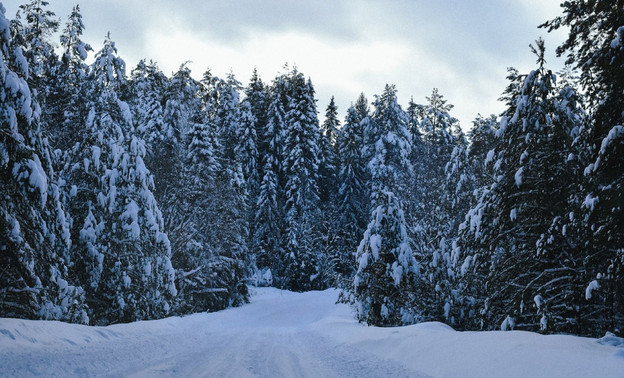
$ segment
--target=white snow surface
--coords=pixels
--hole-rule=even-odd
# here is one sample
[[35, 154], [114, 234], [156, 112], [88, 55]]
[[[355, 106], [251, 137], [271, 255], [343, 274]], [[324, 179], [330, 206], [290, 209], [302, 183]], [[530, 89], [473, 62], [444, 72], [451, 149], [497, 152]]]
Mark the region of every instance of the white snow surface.
[[606, 377], [624, 377], [624, 347], [616, 343], [601, 343], [595, 339], [561, 335], [546, 336], [522, 331], [458, 332], [441, 323], [423, 323], [406, 327], [386, 328], [370, 327], [357, 323], [347, 305], [335, 304], [338, 294], [336, 290], [296, 293], [270, 288], [253, 289], [251, 304], [214, 313], [206, 313], [103, 327], [91, 327], [51, 321], [33, 321], [17, 319], [0, 319], [0, 376], [142, 376], [275, 377]]

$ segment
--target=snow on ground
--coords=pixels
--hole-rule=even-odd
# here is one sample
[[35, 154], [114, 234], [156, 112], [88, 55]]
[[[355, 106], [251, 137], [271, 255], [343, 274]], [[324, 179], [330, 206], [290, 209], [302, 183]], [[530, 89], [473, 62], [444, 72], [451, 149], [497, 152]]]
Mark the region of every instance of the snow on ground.
[[269, 288], [256, 288], [251, 304], [214, 313], [206, 313], [103, 327], [91, 327], [48, 321], [33, 321], [14, 319], [0, 319], [0, 376], [147, 376], [282, 377], [605, 377], [624, 377], [624, 345], [616, 346], [623, 339], [612, 337], [602, 344], [595, 339], [559, 335], [547, 336], [525, 332], [457, 332], [440, 323], [426, 323], [402, 328], [383, 328], [367, 327], [355, 321], [348, 306], [335, 304], [338, 293], [334, 290], [319, 292], [295, 293]]

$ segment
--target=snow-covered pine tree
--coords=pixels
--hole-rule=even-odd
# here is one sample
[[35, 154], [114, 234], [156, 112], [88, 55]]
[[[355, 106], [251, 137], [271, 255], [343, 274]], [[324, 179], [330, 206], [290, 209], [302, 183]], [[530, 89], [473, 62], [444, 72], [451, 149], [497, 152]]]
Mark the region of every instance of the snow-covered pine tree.
[[51, 87], [46, 102], [46, 110], [47, 128], [51, 142], [54, 146], [62, 151], [68, 151], [79, 139], [78, 130], [81, 126], [71, 120], [76, 120], [75, 113], [80, 113], [84, 107], [85, 99], [85, 82], [89, 68], [85, 62], [88, 52], [92, 50], [91, 46], [81, 40], [84, 28], [79, 7], [75, 6], [60, 37], [63, 54], [55, 75], [49, 80]]
[[624, 327], [624, 249], [621, 244], [624, 237], [624, 194], [621, 189], [624, 185], [624, 53], [624, 2], [603, 0], [587, 1], [573, 0], [562, 3], [563, 14], [542, 25], [550, 31], [564, 27], [570, 27], [568, 38], [557, 50], [558, 55], [567, 54], [567, 64], [580, 70], [580, 82], [587, 96], [591, 122], [581, 134], [580, 142], [588, 152], [582, 192], [583, 206], [577, 215], [589, 230], [583, 246], [587, 253], [587, 291], [593, 313], [591, 330], [586, 328], [586, 333], [597, 336], [607, 331], [623, 333]]
[[428, 188], [426, 184], [429, 179], [429, 166], [431, 163], [427, 155], [427, 146], [423, 140], [423, 134], [421, 130], [422, 121], [424, 120], [427, 108], [423, 105], [415, 103], [412, 97], [408, 104], [407, 113], [409, 118], [408, 127], [412, 140], [412, 147], [409, 158], [412, 170], [411, 175], [402, 189], [409, 200], [405, 203], [406, 216], [412, 229], [410, 233], [415, 240], [420, 239], [423, 230], [422, 225], [422, 220], [426, 216], [424, 199]]
[[154, 150], [160, 142], [163, 142], [166, 138], [164, 131], [164, 103], [166, 103], [166, 97], [165, 93], [168, 87], [169, 81], [154, 62], [148, 62], [141, 60], [133, 70], [131, 74], [130, 103], [137, 134], [146, 141], [148, 148], [148, 167], [154, 172], [154, 168], [149, 162], [150, 159], [158, 160], [158, 152]]
[[420, 183], [424, 188], [425, 197], [420, 199], [421, 203], [425, 204], [424, 213], [424, 218], [428, 218], [432, 223], [430, 230], [425, 225], [425, 232], [429, 234], [427, 238], [432, 242], [428, 244], [437, 244], [442, 236], [436, 231], [442, 225], [447, 214], [439, 200], [442, 196], [440, 192], [444, 189], [445, 176], [444, 172], [446, 165], [449, 161], [455, 148], [460, 142], [457, 137], [453, 135], [453, 130], [458, 127], [458, 120], [450, 115], [450, 111], [454, 106], [448, 103], [435, 87], [430, 97], [426, 97], [428, 102], [421, 110], [423, 111], [420, 127], [422, 131], [423, 145], [421, 150], [424, 155], [419, 158], [429, 163], [419, 165], [420, 171], [415, 173], [415, 176], [422, 175], [423, 177]]
[[[374, 142], [369, 134], [371, 133], [373, 129], [370, 124], [370, 109], [367, 97], [361, 92], [353, 107], [359, 121], [362, 132], [362, 141], [361, 154], [365, 167], [372, 158], [372, 152], [370, 146], [372, 146]], [[370, 170], [365, 168], [364, 182], [366, 190], [366, 194], [367, 202], [370, 197], [371, 179]], [[367, 214], [365, 218], [369, 218]]]
[[261, 148], [259, 152], [262, 165], [261, 180], [257, 203], [257, 209], [255, 220], [257, 229], [255, 237], [258, 248], [255, 259], [260, 281], [264, 284], [273, 284], [279, 287], [283, 287], [283, 242], [282, 238], [284, 226], [282, 168], [282, 146], [285, 127], [287, 83], [286, 75], [280, 75], [274, 80], [271, 90], [267, 114], [267, 123], [263, 135], [259, 136]]
[[581, 130], [586, 129], [588, 118], [583, 106], [582, 98], [573, 85], [564, 81], [564, 85], [557, 85], [556, 95], [553, 99], [556, 126], [551, 133], [552, 150], [557, 150], [551, 158], [550, 165], [557, 165], [564, 161], [563, 168], [555, 179], [556, 183], [549, 188], [555, 196], [565, 198], [557, 203], [560, 207], [553, 211], [554, 216], [547, 232], [542, 234], [536, 244], [537, 253], [545, 256], [551, 260], [549, 267], [544, 271], [545, 279], [553, 279], [540, 288], [544, 292], [539, 294], [543, 303], [539, 308], [548, 323], [540, 325], [548, 332], [561, 332], [581, 334], [589, 334], [594, 326], [595, 309], [587, 300], [587, 282], [593, 281], [591, 274], [586, 267], [589, 266], [583, 241], [588, 239], [589, 230], [583, 218], [576, 215], [581, 213], [579, 206], [585, 199], [583, 191], [583, 168], [586, 164], [583, 144], [579, 142]]
[[[49, 2], [44, 0], [30, 0], [27, 4], [20, 5], [16, 18], [11, 21], [11, 32], [13, 40], [13, 45], [21, 47], [28, 63], [29, 74], [26, 80], [31, 90], [40, 100], [40, 104], [44, 109], [52, 85], [51, 81], [55, 80], [56, 69], [58, 65], [58, 57], [49, 38], [58, 30], [60, 23], [55, 17], [55, 13], [48, 9]], [[20, 22], [23, 16], [24, 23]]]
[[445, 168], [446, 181], [444, 183], [440, 205], [444, 212], [443, 222], [440, 226], [443, 235], [440, 240], [438, 249], [433, 252], [433, 258], [431, 262], [429, 274], [433, 279], [435, 295], [435, 310], [431, 310], [432, 318], [445, 321], [455, 327], [463, 322], [465, 315], [465, 305], [470, 303], [461, 294], [463, 285], [457, 279], [461, 277], [463, 252], [457, 243], [459, 227], [463, 220], [465, 215], [473, 204], [473, 193], [477, 182], [469, 156], [469, 152], [465, 146], [459, 145], [454, 148], [450, 159]]
[[73, 257], [76, 261], [74, 272], [84, 285], [90, 309], [90, 320], [94, 325], [160, 317], [169, 313], [171, 298], [175, 296], [174, 273], [170, 260], [170, 244], [164, 229], [162, 216], [153, 193], [153, 178], [143, 159], [146, 153], [144, 141], [136, 136], [131, 113], [128, 104], [120, 100], [117, 94], [125, 83], [125, 63], [118, 57], [114, 42], [107, 36], [102, 49], [96, 55], [89, 78], [88, 101], [81, 141], [71, 150], [72, 162], [67, 181], [71, 188], [71, 214], [73, 218]]
[[425, 106], [421, 104], [417, 104], [412, 97], [409, 102], [406, 110], [410, 119], [408, 124], [410, 133], [411, 133], [412, 137], [417, 136], [422, 139], [421, 123], [424, 118], [427, 111]]
[[[464, 221], [466, 216], [472, 209], [473, 213], [483, 194], [489, 191], [489, 186], [494, 180], [494, 173], [493, 164], [490, 163], [494, 155], [494, 150], [497, 144], [496, 132], [498, 128], [498, 119], [495, 115], [485, 118], [479, 115], [473, 122], [473, 126], [468, 135], [470, 142], [467, 153], [467, 165], [463, 162], [454, 166], [462, 169], [456, 171], [466, 175], [466, 184], [461, 187], [463, 195], [470, 194], [464, 200], [460, 214]], [[456, 295], [455, 302], [451, 309], [451, 313], [455, 321], [453, 326], [457, 329], [477, 329], [481, 327], [480, 318], [476, 316], [476, 300], [486, 298], [485, 281], [477, 278], [474, 273], [473, 264], [474, 253], [469, 247], [469, 243], [465, 243], [466, 222], [462, 222], [457, 229], [458, 235], [457, 242], [453, 249], [453, 270], [455, 277], [455, 285]], [[466, 193], [463, 189], [469, 190], [471, 186], [474, 190], [470, 193]]]
[[259, 187], [258, 167], [259, 163], [258, 158], [258, 139], [256, 133], [256, 124], [257, 120], [253, 114], [249, 100], [246, 98], [239, 104], [239, 126], [236, 131], [236, 140], [237, 144], [234, 148], [234, 153], [242, 170], [242, 175], [244, 182], [246, 210], [245, 219], [248, 228], [248, 234], [246, 240], [248, 250], [256, 250], [255, 240], [255, 215], [257, 211], [257, 202]]
[[479, 114], [474, 121], [471, 129], [468, 134], [470, 144], [468, 149], [469, 161], [471, 162], [475, 180], [475, 189], [481, 188], [491, 183], [493, 179], [492, 164], [486, 165], [493, 157], [493, 150], [496, 146], [498, 140], [496, 134], [499, 127], [499, 121], [497, 115], [491, 115], [485, 119]]
[[234, 149], [237, 144], [236, 140], [240, 117], [239, 110], [240, 99], [239, 98], [239, 91], [241, 88], [241, 83], [235, 78], [234, 74], [230, 72], [225, 80], [217, 78], [215, 79], [217, 100], [214, 117], [212, 120], [215, 124], [222, 144], [224, 157], [230, 161], [235, 160]]
[[406, 208], [415, 251], [425, 270], [429, 287], [426, 294], [421, 300], [426, 303], [427, 313], [423, 315], [428, 319], [442, 321], [450, 321], [450, 310], [455, 300], [454, 294], [454, 257], [457, 253], [454, 241], [457, 234], [457, 225], [461, 220], [462, 213], [456, 208], [464, 204], [454, 199], [463, 174], [458, 171], [459, 166], [465, 166], [466, 152], [462, 142], [464, 137], [457, 120], [449, 114], [453, 106], [434, 88], [426, 105], [411, 105], [411, 121], [420, 120], [419, 127], [411, 126], [412, 134], [415, 138], [415, 148], [410, 157], [413, 169], [413, 173], [406, 188], [410, 201]]
[[370, 108], [368, 104], [368, 100], [364, 94], [365, 93], [360, 93], [353, 107], [359, 119], [362, 120], [370, 115]]
[[247, 215], [249, 210], [249, 198], [245, 182], [241, 157], [235, 155], [237, 140], [237, 136], [241, 134], [241, 123], [239, 93], [241, 86], [231, 72], [225, 80], [216, 79], [217, 100], [213, 118], [208, 120], [215, 125], [221, 148], [219, 155], [221, 170], [217, 172], [216, 178], [211, 195], [214, 202], [211, 208], [213, 217], [211, 232], [208, 239], [214, 251], [220, 262], [214, 265], [216, 275], [223, 282], [223, 286], [227, 291], [227, 305], [239, 305], [246, 302], [248, 298], [247, 288], [244, 282], [248, 276], [249, 260], [248, 246], [249, 226]]
[[319, 262], [320, 279], [326, 281], [328, 285], [335, 285], [340, 276], [336, 274], [337, 265], [342, 261], [342, 254], [339, 245], [339, 235], [342, 231], [338, 219], [337, 198], [339, 186], [337, 179], [339, 166], [337, 146], [337, 140], [340, 124], [337, 113], [337, 108], [333, 95], [326, 109], [325, 117], [319, 136], [319, 158], [318, 179], [320, 216], [317, 222], [318, 229], [316, 242], [321, 258]]
[[561, 217], [566, 216], [570, 194], [570, 173], [575, 167], [568, 164], [572, 144], [581, 112], [576, 101], [559, 101], [553, 73], [544, 67], [544, 46], [541, 38], [533, 50], [538, 57], [539, 68], [528, 74], [519, 88], [520, 92], [511, 96], [513, 104], [503, 116], [498, 133], [499, 141], [493, 152], [487, 154], [494, 159], [495, 180], [483, 193], [479, 203], [467, 214], [465, 230], [469, 230], [464, 240], [473, 254], [470, 262], [474, 267], [475, 286], [487, 288], [487, 295], [480, 309], [484, 328], [508, 328], [512, 322], [518, 328], [547, 331], [560, 330], [574, 318], [575, 284], [575, 278], [580, 272], [578, 250], [564, 232], [558, 240], [545, 236]]
[[76, 86], [88, 73], [88, 66], [84, 63], [87, 57], [89, 51], [93, 50], [89, 44], [82, 41], [81, 37], [84, 31], [85, 27], [82, 20], [82, 15], [80, 11], [80, 7], [77, 5], [72, 8], [72, 11], [60, 37], [61, 46], [63, 50], [63, 54], [61, 58], [61, 70], [67, 71], [69, 78], [73, 81], [70, 85]]
[[[176, 285], [178, 289], [174, 311], [179, 314], [219, 309], [214, 297], [224, 295], [225, 290], [219, 293], [208, 292], [207, 288], [214, 288], [210, 263], [214, 255], [208, 244], [207, 240], [212, 224], [211, 208], [212, 200], [210, 194], [215, 181], [216, 174], [221, 168], [217, 161], [216, 132], [210, 129], [207, 107], [202, 100], [202, 86], [191, 78], [189, 68], [184, 63], [167, 84], [164, 97], [166, 113], [164, 132], [153, 131], [158, 137], [152, 144], [156, 155], [154, 159], [158, 199], [163, 209], [164, 217], [172, 247], [172, 263], [176, 271]], [[166, 130], [180, 130], [180, 132], [166, 132]], [[161, 164], [164, 160], [169, 164]]]
[[319, 149], [319, 141], [320, 133], [313, 87], [310, 81], [306, 81], [302, 73], [294, 69], [289, 75], [288, 109], [285, 118], [284, 147], [285, 207], [286, 240], [284, 245], [285, 287], [295, 291], [299, 291], [322, 287], [323, 284], [319, 278], [319, 254], [314, 247], [315, 231], [320, 214], [318, 213], [319, 195], [318, 187]]
[[268, 86], [266, 86], [259, 76], [255, 67], [252, 76], [248, 85], [244, 91], [248, 102], [249, 102], [251, 113], [255, 120], [255, 133], [257, 137], [258, 162], [257, 167], [258, 171], [257, 175], [260, 181], [262, 178], [262, 157], [265, 151], [268, 147], [263, 144], [263, 137], [267, 124], [267, 119], [269, 100], [270, 95]]
[[249, 101], [246, 99], [239, 104], [239, 126], [236, 130], [236, 144], [234, 147], [234, 154], [240, 162], [242, 169], [244, 178], [249, 191], [255, 193], [258, 185], [258, 155], [256, 129], [255, 125], [257, 121], [251, 110], [251, 106]]
[[337, 153], [337, 136], [340, 125], [337, 114], [337, 107], [333, 96], [332, 96], [326, 110], [325, 119], [321, 127], [321, 132], [319, 138], [319, 151], [320, 155], [319, 178], [319, 197], [323, 203], [329, 203], [333, 198], [337, 190], [336, 183], [336, 172], [338, 164]]
[[355, 272], [353, 261], [355, 257], [354, 252], [359, 244], [360, 238], [366, 228], [369, 198], [366, 186], [366, 163], [362, 157], [363, 133], [362, 120], [353, 106], [348, 109], [344, 125], [337, 133], [337, 152], [339, 167], [337, 176], [338, 190], [336, 203], [338, 224], [337, 228], [339, 232], [337, 241], [338, 258], [335, 269], [337, 274], [350, 279]]
[[408, 226], [408, 234], [411, 238], [413, 251], [420, 261], [424, 256], [424, 250], [428, 244], [426, 244], [425, 231], [429, 227], [424, 227], [431, 221], [427, 217], [432, 215], [427, 207], [432, 206], [431, 199], [427, 198], [430, 187], [429, 181], [433, 179], [430, 170], [432, 163], [427, 153], [430, 149], [423, 139], [423, 133], [421, 129], [422, 122], [425, 118], [427, 107], [423, 105], [415, 103], [412, 96], [409, 103], [406, 111], [408, 116], [408, 127], [412, 140], [409, 158], [411, 172], [401, 184], [401, 190], [402, 194], [406, 199], [404, 205], [405, 216]]
[[190, 77], [190, 70], [183, 63], [170, 80], [160, 71], [155, 63], [142, 60], [132, 71], [130, 86], [130, 103], [136, 135], [145, 141], [146, 154], [144, 158], [145, 164], [152, 174], [154, 185], [152, 191], [162, 214], [164, 229], [167, 233], [171, 249], [171, 261], [174, 268], [178, 293], [171, 305], [173, 313], [182, 313], [180, 303], [185, 302], [187, 290], [181, 282], [186, 277], [179, 261], [186, 259], [187, 250], [186, 246], [192, 238], [196, 231], [191, 220], [188, 197], [191, 189], [186, 174], [184, 136], [181, 130], [187, 130], [194, 107], [200, 100], [196, 99], [197, 85]]
[[416, 288], [420, 273], [420, 268], [412, 253], [401, 200], [396, 194], [405, 167], [409, 164], [408, 157], [410, 150], [410, 135], [407, 127], [408, 117], [397, 103], [396, 90], [394, 86], [387, 85], [382, 95], [374, 101], [375, 110], [368, 125], [369, 129], [368, 135], [374, 143], [370, 148], [374, 151], [368, 166], [371, 172], [371, 201], [370, 222], [357, 251], [358, 266], [353, 285], [353, 292], [358, 320], [371, 325], [388, 326], [413, 323], [418, 320], [421, 310], [416, 302]]
[[[193, 219], [193, 212], [205, 210], [204, 206], [198, 209], [190, 207], [189, 200], [196, 189], [193, 178], [200, 175], [194, 167], [189, 165], [189, 142], [191, 147], [197, 143], [205, 158], [200, 173], [212, 183], [216, 174], [217, 166], [213, 140], [217, 135], [203, 137], [211, 132], [207, 130], [207, 110], [199, 95], [201, 86], [191, 76], [191, 71], [184, 62], [170, 79], [162, 84], [160, 74], [151, 75], [153, 99], [148, 98], [141, 106], [146, 107], [147, 118], [143, 118], [146, 122], [139, 123], [137, 128], [145, 131], [149, 144], [148, 166], [154, 174], [156, 187], [154, 192], [163, 212], [166, 227], [172, 246], [172, 261], [176, 269], [188, 269], [180, 261], [188, 251], [188, 244], [197, 237], [198, 225]], [[205, 197], [203, 185], [199, 185], [199, 197]], [[186, 300], [181, 296], [177, 302]]]
[[68, 267], [72, 262], [69, 255], [70, 240], [68, 219], [61, 205], [59, 188], [52, 167], [51, 148], [43, 137], [39, 122], [41, 110], [26, 81], [30, 74], [29, 66], [21, 46], [13, 45], [9, 30], [9, 23], [5, 16], [5, 10], [0, 3], [0, 104], [0, 263], [4, 267], [0, 271], [0, 316], [39, 319], [51, 319], [83, 323], [88, 322], [85, 307], [83, 290], [69, 281]]

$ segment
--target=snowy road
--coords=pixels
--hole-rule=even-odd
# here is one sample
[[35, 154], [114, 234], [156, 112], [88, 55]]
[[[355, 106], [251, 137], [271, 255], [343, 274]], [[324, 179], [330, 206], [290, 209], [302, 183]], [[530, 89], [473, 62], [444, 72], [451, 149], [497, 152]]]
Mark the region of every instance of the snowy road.
[[458, 332], [438, 323], [427, 323], [409, 327], [380, 329], [356, 324], [347, 306], [335, 305], [336, 291], [314, 292], [299, 294], [267, 288], [259, 289], [249, 305], [215, 313], [103, 327], [88, 327], [49, 322], [0, 319], [0, 376], [134, 376], [143, 377], [166, 376], [251, 377], [354, 377], [501, 376], [624, 377], [624, 349], [600, 344], [596, 340], [567, 336], [544, 336], [523, 332]]
[[197, 314], [191, 316], [107, 327], [92, 328], [53, 322], [32, 322], [9, 319], [0, 319], [0, 342], [2, 359], [10, 363], [3, 368], [2, 374], [18, 376], [31, 375], [66, 375], [143, 376], [289, 377], [423, 376], [419, 372], [407, 369], [396, 362], [384, 361], [372, 355], [327, 340], [313, 325], [327, 316], [334, 307], [335, 296], [322, 293], [297, 294], [271, 289], [260, 289], [250, 305], [211, 314]]

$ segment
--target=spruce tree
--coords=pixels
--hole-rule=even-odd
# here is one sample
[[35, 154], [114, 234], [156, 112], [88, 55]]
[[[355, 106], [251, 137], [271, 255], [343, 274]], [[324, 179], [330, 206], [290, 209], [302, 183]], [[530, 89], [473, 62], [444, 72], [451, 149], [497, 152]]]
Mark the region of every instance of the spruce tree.
[[40, 107], [26, 80], [29, 76], [29, 66], [21, 46], [13, 46], [9, 31], [9, 23], [4, 14], [5, 10], [0, 3], [0, 116], [0, 251], [0, 263], [3, 267], [0, 271], [0, 316], [36, 319], [50, 319], [84, 323], [88, 322], [85, 307], [83, 290], [72, 283], [68, 269], [73, 264], [69, 252], [71, 241], [69, 235], [69, 223], [60, 200], [60, 189], [53, 169], [51, 149], [40, 128]]
[[[473, 126], [468, 134], [470, 143], [467, 153], [467, 162], [465, 153], [457, 157], [463, 158], [458, 163], [452, 163], [453, 171], [465, 175], [465, 182], [456, 188], [461, 191], [464, 203], [460, 206], [464, 209], [459, 214], [462, 220], [471, 219], [472, 215], [479, 209], [477, 205], [481, 199], [489, 190], [489, 186], [494, 180], [495, 174], [491, 160], [493, 159], [498, 140], [495, 133], [498, 129], [498, 119], [495, 115], [485, 118], [479, 115], [473, 122]], [[476, 316], [477, 308], [476, 303], [486, 296], [485, 281], [477, 278], [472, 267], [474, 251], [470, 249], [471, 243], [466, 243], [464, 238], [468, 224], [464, 221], [457, 228], [458, 237], [457, 242], [453, 249], [453, 267], [456, 295], [455, 302], [451, 309], [451, 314], [454, 318], [454, 328], [459, 329], [477, 329], [483, 327], [479, 322], [480, 318]], [[472, 188], [472, 193], [467, 193]]]
[[[58, 62], [57, 56], [50, 38], [58, 30], [60, 23], [55, 17], [55, 13], [48, 9], [49, 2], [44, 0], [31, 0], [27, 3], [19, 6], [19, 10], [16, 19], [12, 21], [12, 37], [16, 46], [21, 46], [27, 61], [29, 72], [26, 79], [31, 89], [41, 101], [41, 106], [45, 107], [46, 101], [50, 94], [50, 90]], [[25, 23], [20, 22], [22, 16]]]
[[[624, 195], [620, 189], [624, 185], [623, 164], [624, 142], [624, 82], [623, 78], [624, 66], [624, 15], [622, 11], [624, 5], [621, 0], [613, 1], [600, 0], [586, 1], [572, 0], [562, 3], [563, 14], [542, 25], [550, 31], [564, 27], [570, 27], [568, 38], [557, 50], [558, 55], [567, 54], [567, 64], [580, 71], [580, 82], [587, 97], [591, 122], [582, 131], [579, 141], [587, 152], [587, 165], [584, 171], [581, 209], [575, 213], [577, 218], [582, 218], [588, 232], [582, 247], [587, 251], [587, 296], [594, 313], [592, 334], [597, 335], [604, 332], [624, 329], [624, 257], [620, 241], [624, 238], [624, 218], [622, 210]], [[599, 288], [593, 296], [593, 288]]]
[[408, 157], [410, 150], [410, 136], [407, 126], [408, 118], [397, 102], [395, 87], [387, 85], [382, 95], [377, 98], [374, 104], [375, 111], [369, 124], [369, 137], [374, 141], [370, 149], [374, 151], [368, 166], [371, 172], [371, 200], [370, 221], [357, 251], [358, 268], [354, 280], [353, 292], [358, 320], [370, 325], [387, 326], [412, 323], [418, 320], [420, 309], [416, 303], [416, 286], [419, 279], [420, 268], [412, 253], [401, 200], [397, 195], [397, 189], [404, 167], [409, 164]]
[[319, 270], [321, 274], [321, 280], [327, 281], [327, 284], [335, 285], [337, 279], [336, 270], [342, 259], [339, 243], [340, 224], [337, 220], [338, 216], [337, 207], [339, 184], [336, 179], [339, 167], [337, 144], [340, 123], [338, 119], [334, 97], [332, 96], [326, 110], [325, 117], [319, 136], [319, 158], [318, 179], [320, 216], [317, 222], [318, 233], [316, 243], [319, 249], [320, 258], [319, 263]]
[[117, 94], [125, 84], [125, 63], [118, 56], [114, 43], [107, 37], [101, 51], [97, 53], [90, 77], [89, 99], [81, 141], [73, 148], [68, 183], [72, 186], [73, 256], [76, 260], [74, 271], [85, 287], [90, 310], [90, 320], [94, 325], [159, 317], [169, 314], [171, 301], [176, 292], [173, 269], [170, 260], [170, 242], [165, 232], [162, 216], [153, 193], [153, 177], [144, 162], [146, 151], [144, 141], [135, 135], [132, 117], [128, 104], [120, 100]]
[[420, 106], [415, 104], [411, 106], [411, 121], [420, 120], [419, 127], [412, 126], [412, 135], [415, 139], [414, 146], [410, 159], [413, 163], [413, 174], [406, 189], [412, 202], [407, 207], [411, 234], [414, 241], [414, 248], [426, 272], [427, 293], [422, 299], [427, 305], [427, 312], [424, 316], [429, 320], [450, 321], [450, 310], [455, 300], [454, 296], [455, 288], [454, 279], [455, 257], [457, 253], [454, 242], [457, 234], [457, 225], [461, 222], [463, 204], [455, 195], [463, 192], [461, 167], [466, 165], [466, 151], [462, 141], [464, 137], [459, 127], [458, 121], [449, 113], [453, 107], [434, 87], [426, 105]]
[[239, 92], [241, 85], [235, 78], [233, 74], [229, 74], [227, 80], [216, 80], [217, 101], [214, 117], [208, 121], [214, 123], [221, 148], [219, 155], [221, 170], [217, 172], [211, 196], [217, 199], [211, 207], [213, 222], [209, 238], [216, 254], [222, 262], [216, 266], [216, 274], [223, 283], [228, 293], [227, 305], [239, 305], [247, 301], [247, 288], [244, 281], [248, 275], [249, 261], [248, 245], [249, 231], [249, 225], [247, 216], [249, 209], [249, 198], [243, 171], [243, 156], [236, 156], [237, 136], [241, 134], [244, 126], [241, 122], [239, 103]]
[[487, 289], [487, 296], [480, 309], [481, 319], [484, 328], [512, 328], [511, 323], [519, 328], [544, 331], [563, 330], [578, 309], [578, 287], [575, 282], [577, 275], [581, 272], [579, 251], [564, 231], [556, 241], [549, 231], [567, 212], [570, 195], [570, 171], [574, 172], [574, 165], [570, 165], [569, 157], [576, 127], [582, 114], [576, 101], [561, 100], [556, 88], [554, 75], [544, 67], [544, 48], [542, 40], [538, 40], [534, 51], [538, 57], [539, 68], [528, 74], [519, 88], [520, 92], [512, 96], [513, 103], [502, 118], [498, 132], [499, 142], [493, 152], [495, 179], [483, 193], [479, 203], [468, 213], [465, 226], [469, 230], [468, 245], [474, 252], [471, 261], [476, 273], [475, 286]]
[[282, 146], [285, 127], [285, 116], [286, 80], [285, 76], [278, 76], [273, 83], [267, 114], [267, 124], [261, 139], [262, 148], [260, 157], [262, 164], [261, 179], [257, 203], [257, 211], [255, 216], [256, 226], [256, 241], [258, 245], [258, 251], [255, 258], [262, 282], [272, 283], [279, 287], [283, 285], [283, 242], [282, 238], [284, 217], [283, 209], [282, 172]]
[[61, 35], [60, 40], [63, 53], [56, 74], [49, 80], [51, 87], [46, 102], [46, 109], [47, 127], [51, 141], [55, 147], [65, 151], [69, 150], [79, 140], [78, 131], [80, 126], [76, 120], [76, 115], [84, 110], [86, 81], [89, 68], [85, 62], [88, 52], [92, 50], [91, 46], [80, 39], [85, 29], [79, 7], [75, 6]]
[[336, 272], [344, 277], [349, 278], [355, 273], [353, 261], [355, 259], [354, 252], [366, 227], [368, 204], [368, 190], [366, 186], [366, 163], [362, 157], [363, 137], [363, 128], [360, 117], [353, 106], [348, 109], [344, 125], [339, 131], [337, 137], [337, 154], [339, 162], [337, 181], [339, 186], [336, 201], [338, 224], [337, 228], [339, 233], [337, 241], [338, 259], [336, 263]]
[[338, 163], [337, 160], [337, 135], [340, 124], [337, 115], [337, 109], [333, 95], [326, 109], [325, 120], [321, 126], [321, 132], [319, 136], [319, 157], [320, 161], [319, 172], [319, 194], [321, 202], [328, 204], [334, 199], [336, 191], [336, 171]]
[[248, 229], [246, 241], [248, 250], [255, 250], [256, 246], [255, 231], [256, 227], [254, 218], [257, 211], [257, 202], [259, 187], [258, 167], [259, 163], [258, 158], [258, 139], [256, 133], [256, 119], [252, 113], [250, 102], [246, 99], [240, 103], [239, 110], [240, 117], [239, 122], [239, 126], [236, 131], [236, 137], [237, 143], [234, 149], [234, 153], [239, 163], [242, 170], [242, 177], [244, 181], [246, 212], [244, 216]]
[[257, 72], [255, 67], [252, 76], [248, 85], [244, 91], [250, 107], [251, 114], [255, 120], [255, 133], [258, 139], [257, 142], [257, 148], [259, 156], [259, 163], [257, 164], [258, 176], [261, 179], [262, 164], [260, 162], [267, 147], [262, 140], [267, 124], [267, 117], [270, 94], [268, 86], [262, 81]]
[[308, 290], [322, 285], [316, 279], [319, 275], [318, 262], [319, 256], [314, 247], [314, 228], [319, 217], [318, 211], [319, 195], [318, 186], [319, 148], [318, 144], [320, 132], [319, 128], [313, 87], [310, 81], [306, 81], [302, 73], [294, 69], [289, 76], [288, 110], [285, 119], [284, 146], [285, 212], [286, 236], [284, 257], [285, 261], [285, 287], [297, 291]]

